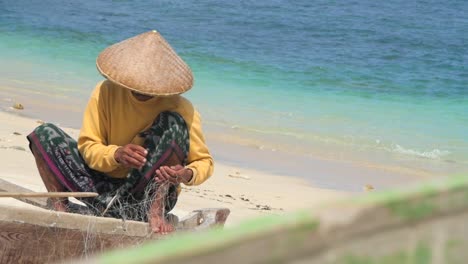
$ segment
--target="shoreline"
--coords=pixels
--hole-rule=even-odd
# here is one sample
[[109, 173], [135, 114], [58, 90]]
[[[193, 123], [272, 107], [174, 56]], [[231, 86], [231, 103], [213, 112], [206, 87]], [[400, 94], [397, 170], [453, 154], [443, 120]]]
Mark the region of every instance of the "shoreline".
[[[336, 150], [337, 159], [330, 158], [325, 155], [321, 156], [303, 155], [299, 153], [292, 153], [283, 148], [275, 149], [258, 146], [253, 138], [242, 138], [243, 134], [237, 134], [237, 128], [224, 128], [207, 122], [203, 122], [204, 131], [207, 143], [216, 161], [220, 161], [225, 164], [266, 172], [275, 175], [285, 175], [305, 180], [309, 184], [322, 188], [355, 193], [362, 192], [363, 186], [370, 184], [381, 190], [400, 186], [409, 183], [433, 177], [437, 177], [444, 174], [422, 169], [417, 169], [413, 167], [393, 166], [372, 162], [361, 157], [359, 162], [347, 158], [353, 153], [344, 153]], [[77, 130], [81, 124], [81, 118], [82, 112], [86, 105], [87, 101], [81, 97], [69, 97], [36, 93], [28, 98], [27, 93], [10, 95], [0, 91], [0, 111], [9, 114], [25, 118], [41, 120], [45, 122], [51, 122], [62, 127], [69, 127]], [[25, 110], [16, 110], [11, 107], [15, 102], [20, 102], [25, 106]], [[332, 154], [333, 149], [317, 145], [318, 150]], [[421, 165], [424, 165], [425, 159], [420, 159]]]
[[[429, 158], [416, 155], [398, 153], [386, 150], [370, 148], [366, 145], [348, 145], [336, 144], [332, 142], [310, 141], [300, 138], [258, 132], [252, 132], [242, 126], [230, 125], [227, 119], [220, 123], [218, 118], [213, 119], [213, 113], [217, 111], [212, 107], [199, 106], [195, 100], [194, 105], [201, 111], [203, 128], [208, 145], [216, 159], [228, 164], [262, 170], [271, 173], [302, 178], [311, 183], [322, 187], [356, 192], [360, 192], [363, 185], [368, 184], [374, 184], [380, 189], [385, 189], [423, 179], [452, 175], [468, 171], [468, 163], [444, 158]], [[23, 83], [16, 84], [11, 82], [0, 85], [0, 110], [25, 117], [41, 119], [61, 126], [79, 129], [81, 124], [82, 112], [87, 103], [89, 85], [84, 89], [74, 90], [66, 95], [45, 93], [33, 88], [29, 89], [23, 89]], [[23, 111], [16, 111], [10, 107], [16, 102], [26, 105]], [[346, 180], [345, 187], [337, 181]], [[309, 171], [304, 170], [309, 167]], [[192, 97], [189, 93], [188, 98]]]
[[[194, 210], [206, 207], [227, 207], [232, 210], [227, 225], [235, 224], [243, 220], [266, 214], [284, 214], [302, 208], [320, 206], [341, 198], [364, 193], [370, 190], [379, 191], [415, 183], [436, 176], [420, 171], [388, 168], [371, 164], [360, 164], [294, 154], [279, 150], [272, 151], [247, 144], [243, 145], [216, 138], [221, 133], [208, 124], [204, 128], [207, 143], [215, 160], [215, 173], [208, 181], [200, 186], [184, 188], [174, 212], [180, 217]], [[37, 191], [46, 191], [36, 169], [34, 158], [29, 152], [25, 136], [38, 125], [37, 121], [51, 122], [61, 127], [73, 137], [77, 138], [79, 130], [70, 126], [78, 127], [81, 122], [81, 113], [85, 103], [80, 97], [63, 99], [57, 96], [48, 99], [49, 105], [43, 100], [47, 95], [40, 94], [30, 97], [15, 95], [14, 100], [0, 93], [2, 100], [0, 104], [0, 157], [4, 160], [0, 163], [4, 169], [0, 173], [1, 178]], [[16, 102], [23, 103], [25, 110], [16, 110], [11, 107]], [[9, 203], [24, 204], [10, 199]], [[67, 120], [64, 124], [53, 120]], [[73, 108], [68, 108], [69, 104], [73, 104]], [[21, 134], [16, 136], [14, 132]]]
[[[292, 177], [288, 175], [279, 175], [239, 166], [234, 166], [215, 161], [215, 174], [203, 184], [199, 186], [184, 187], [173, 213], [181, 217], [194, 210], [202, 208], [219, 207], [227, 207], [232, 211], [228, 219], [227, 225], [234, 225], [244, 220], [267, 214], [285, 214], [301, 208], [319, 206], [353, 194], [347, 192], [318, 187], [310, 184], [303, 179]], [[26, 135], [38, 125], [37, 120], [20, 116], [19, 115], [0, 111], [0, 154], [2, 170], [0, 172], [0, 178], [36, 191], [46, 191], [36, 167], [33, 155], [29, 151]], [[0, 202], [15, 206], [30, 206], [10, 198], [0, 200]], [[72, 137], [77, 138], [79, 131], [75, 129], [61, 127]]]

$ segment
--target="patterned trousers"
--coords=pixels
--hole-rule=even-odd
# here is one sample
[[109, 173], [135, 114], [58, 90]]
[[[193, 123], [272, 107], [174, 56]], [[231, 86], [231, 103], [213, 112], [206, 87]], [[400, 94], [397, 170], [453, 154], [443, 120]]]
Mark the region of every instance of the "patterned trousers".
[[[31, 133], [27, 137], [29, 141], [38, 151], [35, 155], [40, 155], [55, 178], [66, 190], [74, 192], [97, 192], [99, 196], [92, 198], [81, 198], [80, 200], [86, 204], [90, 214], [101, 215], [114, 196], [118, 198], [107, 211], [106, 216], [117, 217], [140, 221], [147, 221], [147, 212], [153, 201], [159, 186], [154, 180], [155, 171], [167, 162], [170, 157], [175, 155], [182, 165], [186, 165], [189, 148], [189, 133], [185, 121], [177, 112], [161, 112], [148, 130], [142, 132], [138, 135], [144, 138], [144, 148], [148, 149], [147, 161], [141, 170], [132, 169], [126, 177], [122, 179], [110, 177], [104, 173], [89, 168], [79, 152], [77, 146], [77, 142], [54, 124], [44, 124], [38, 127]], [[170, 185], [165, 201], [165, 211], [170, 212], [177, 202], [177, 186]]]

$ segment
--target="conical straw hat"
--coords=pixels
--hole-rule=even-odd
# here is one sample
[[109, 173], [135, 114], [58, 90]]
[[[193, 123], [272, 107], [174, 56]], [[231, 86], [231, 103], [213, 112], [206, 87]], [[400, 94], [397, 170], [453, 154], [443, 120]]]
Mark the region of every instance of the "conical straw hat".
[[165, 39], [158, 32], [154, 30], [136, 36], [115, 44], [107, 48], [100, 53], [96, 62], [97, 68], [101, 74], [109, 80], [117, 84], [140, 93], [150, 95], [157, 95], [161, 96], [179, 94], [189, 90], [193, 84], [193, 76], [190, 68], [176, 53]]

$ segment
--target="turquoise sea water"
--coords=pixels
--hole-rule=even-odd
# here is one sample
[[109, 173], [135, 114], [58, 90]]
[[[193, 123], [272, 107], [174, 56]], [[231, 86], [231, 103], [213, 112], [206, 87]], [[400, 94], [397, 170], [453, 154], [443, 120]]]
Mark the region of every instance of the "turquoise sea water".
[[468, 171], [468, 8], [468, 2], [461, 0], [437, 1], [410, 1], [394, 0], [382, 2], [370, 1], [181, 1], [50, 1], [0, 0], [0, 104], [5, 110], [13, 99], [22, 98], [35, 109], [59, 109], [60, 114], [70, 112], [75, 118], [57, 118], [65, 125], [79, 126], [79, 115], [95, 83], [101, 79], [95, 68], [95, 58], [101, 50], [110, 44], [152, 29], [160, 31], [192, 68], [196, 79], [195, 87], [187, 95], [202, 112], [209, 139], [253, 147], [265, 152], [285, 152], [304, 157], [313, 157], [438, 174]]

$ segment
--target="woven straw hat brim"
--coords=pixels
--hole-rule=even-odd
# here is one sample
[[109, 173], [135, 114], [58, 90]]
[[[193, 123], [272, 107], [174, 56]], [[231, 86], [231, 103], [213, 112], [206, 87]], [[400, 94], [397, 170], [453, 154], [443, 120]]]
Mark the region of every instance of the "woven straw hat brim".
[[177, 54], [163, 37], [156, 31], [151, 31], [136, 36], [115, 44], [107, 48], [100, 53], [96, 61], [96, 65], [98, 70], [104, 77], [120, 86], [148, 95], [166, 96], [180, 94], [189, 90], [193, 85], [193, 75], [190, 68]]

